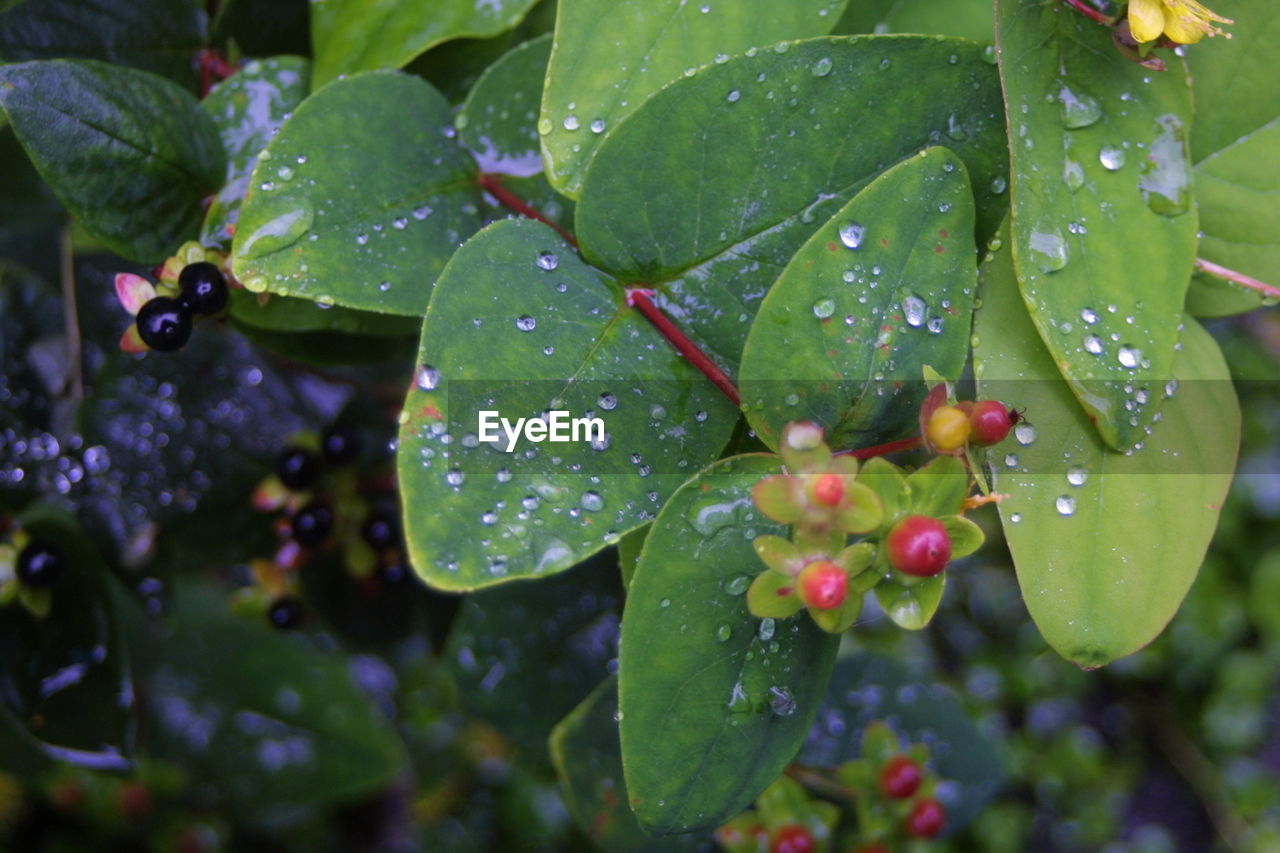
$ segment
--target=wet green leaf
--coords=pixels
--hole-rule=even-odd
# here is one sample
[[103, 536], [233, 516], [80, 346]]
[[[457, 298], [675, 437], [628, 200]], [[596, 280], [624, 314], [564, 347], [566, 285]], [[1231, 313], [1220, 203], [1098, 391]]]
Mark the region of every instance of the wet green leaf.
[[556, 189], [575, 199], [582, 190], [583, 175], [604, 134], [638, 109], [648, 97], [673, 80], [693, 75], [696, 69], [752, 48], [788, 39], [822, 35], [832, 30], [847, 0], [793, 0], [784, 4], [765, 0], [737, 0], [727, 3], [680, 0], [561, 0], [540, 123], [549, 179]]
[[461, 141], [476, 155], [482, 171], [524, 176], [541, 173], [543, 168], [538, 134], [536, 129], [544, 76], [551, 51], [551, 36], [548, 34], [516, 46], [487, 69], [470, 91], [455, 121]]
[[570, 810], [579, 828], [600, 848], [611, 853], [678, 853], [699, 850], [701, 838], [697, 835], [652, 837], [643, 832], [628, 804], [620, 751], [616, 676], [609, 676], [577, 707], [556, 726], [550, 737], [550, 750]]
[[204, 21], [197, 5], [187, 0], [26, 0], [0, 14], [0, 58], [9, 62], [63, 58], [92, 59], [138, 68], [165, 76], [192, 89], [196, 81], [194, 64], [197, 53], [204, 44]]
[[258, 295], [242, 290], [234, 290], [232, 294], [231, 320], [239, 327], [247, 326], [264, 331], [282, 333], [333, 332], [351, 335], [365, 335], [377, 337], [416, 336], [422, 324], [417, 318], [394, 316], [333, 306], [322, 306], [311, 300], [272, 296], [264, 304], [260, 304]]
[[215, 127], [193, 97], [171, 82], [147, 72], [83, 60], [50, 60], [0, 67], [0, 102], [25, 149], [58, 198], [93, 236], [124, 257], [146, 263], [162, 261], [183, 239], [194, 236], [202, 215], [201, 200], [222, 184], [225, 160]]
[[514, 584], [470, 595], [464, 600], [444, 652], [465, 706], [535, 756], [542, 756], [552, 727], [585, 698], [614, 665], [618, 650], [618, 633], [622, 610], [622, 587], [610, 559], [596, 558], [575, 569], [534, 585]]
[[1109, 446], [1124, 450], [1137, 443], [1159, 409], [1158, 396], [1145, 406], [1124, 389], [1135, 384], [1162, 383], [1170, 377], [1181, 312], [1196, 252], [1197, 216], [1192, 200], [1187, 135], [1191, 112], [1190, 89], [1176, 56], [1168, 73], [1157, 73], [1133, 63], [1114, 48], [1109, 31], [1062, 3], [1039, 0], [999, 0], [997, 18], [1012, 156], [1013, 253], [1021, 291], [1037, 329], [1064, 376]]
[[[372, 658], [352, 662], [335, 653], [323, 653], [290, 635], [229, 613], [223, 592], [207, 588], [191, 588], [178, 591], [170, 630], [158, 635], [156, 626], [136, 625], [130, 646], [139, 650], [138, 678], [146, 687], [139, 693], [147, 714], [146, 749], [150, 756], [179, 764], [215, 798], [221, 809], [252, 815], [255, 820], [281, 820], [300, 807], [351, 802], [388, 786], [404, 768], [404, 747], [382, 712], [356, 684], [356, 678], [384, 675], [387, 666]], [[359, 667], [381, 670], [362, 674]]]
[[250, 175], [261, 152], [288, 116], [309, 93], [310, 62], [296, 57], [278, 57], [251, 61], [235, 74], [214, 88], [201, 104], [214, 121], [228, 157], [226, 183], [214, 198], [205, 216], [201, 231], [201, 239], [206, 245], [219, 244], [229, 246], [242, 201], [249, 186]]
[[822, 425], [833, 448], [860, 447], [918, 431], [918, 411], [926, 390], [921, 367], [930, 365], [952, 380], [958, 379], [967, 357], [976, 276], [973, 203], [965, 166], [945, 148], [929, 148], [886, 172], [867, 186], [810, 237], [780, 275], [761, 305], [744, 348], [738, 383], [751, 425], [761, 439], [775, 449], [786, 423], [804, 419]]
[[315, 59], [315, 83], [320, 86], [341, 75], [367, 70], [400, 68], [433, 45], [456, 38], [493, 36], [517, 25], [536, 0], [490, 0], [480, 3], [470, 0], [435, 0], [425, 3], [415, 0], [311, 0], [311, 28]]
[[806, 239], [883, 169], [940, 140], [953, 149], [967, 167], [978, 206], [978, 236], [984, 242], [1003, 216], [1006, 155], [998, 78], [979, 46], [965, 41], [916, 37], [818, 38], [731, 59], [663, 89], [607, 137], [591, 164], [576, 213], [576, 231], [586, 258], [625, 281], [646, 283], [658, 291], [658, 301], [701, 346], [731, 369], [737, 363], [748, 328], [764, 294]]
[[994, 41], [992, 5], [988, 0], [851, 0], [848, 8], [834, 32], [840, 34], [875, 33], [925, 33], [960, 37], [986, 42]]
[[422, 315], [435, 279], [455, 248], [479, 226], [479, 194], [472, 161], [445, 131], [451, 120], [448, 103], [423, 80], [392, 72], [367, 72], [328, 85], [303, 102], [268, 145], [254, 170], [233, 242], [233, 269], [247, 289], [392, 314]]
[[788, 620], [758, 620], [746, 610], [747, 576], [762, 567], [751, 543], [756, 535], [785, 533], [786, 528], [758, 516], [752, 504], [750, 489], [762, 477], [780, 472], [780, 460], [767, 454], [724, 459], [702, 472], [673, 496], [655, 520], [630, 589], [622, 632], [619, 682], [623, 763], [631, 804], [642, 827], [663, 834], [713, 828], [743, 809], [772, 782], [793, 757], [813, 719], [833, 664], [840, 637], [822, 632], [805, 613]]
[[[617, 284], [587, 265], [547, 226], [524, 219], [495, 222], [467, 243], [448, 264], [425, 319], [417, 377], [404, 404], [397, 462], [406, 511], [406, 532], [413, 566], [428, 583], [439, 588], [464, 590], [566, 569], [650, 520], [667, 496], [694, 471], [715, 458], [733, 427], [732, 407], [631, 307]], [[495, 426], [490, 442], [479, 441], [479, 411], [492, 411], [514, 423], [551, 409], [568, 412], [571, 418], [599, 416], [605, 429], [564, 444], [536, 444], [520, 438], [510, 453], [503, 428]]]
[[991, 451], [993, 460], [1015, 453], [1016, 466], [995, 465], [994, 490], [1005, 495], [998, 508], [1028, 610], [1048, 643], [1064, 657], [1084, 667], [1098, 667], [1148, 644], [1173, 616], [1196, 575], [1212, 535], [1234, 470], [1240, 434], [1240, 413], [1226, 365], [1211, 336], [1188, 318], [1173, 365], [1173, 380], [1135, 389], [1154, 398], [1164, 397], [1160, 419], [1131, 455], [1105, 447], [1058, 375], [1017, 294], [1007, 248], [982, 266], [982, 309], [978, 312], [975, 368], [981, 396], [999, 399], [1025, 410], [1027, 421]]

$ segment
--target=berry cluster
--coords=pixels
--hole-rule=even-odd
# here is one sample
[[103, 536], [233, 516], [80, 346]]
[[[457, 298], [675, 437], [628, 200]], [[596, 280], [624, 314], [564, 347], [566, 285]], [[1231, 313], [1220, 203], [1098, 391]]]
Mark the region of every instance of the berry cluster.
[[862, 757], [844, 764], [836, 773], [842, 782], [856, 792], [861, 802], [859, 834], [865, 843], [859, 851], [889, 850], [888, 844], [914, 839], [933, 839], [942, 833], [946, 823], [946, 809], [935, 796], [940, 779], [928, 769], [929, 751], [921, 744], [909, 744], [904, 748], [896, 735], [886, 724], [877, 721], [869, 724], [863, 732]]
[[42, 618], [48, 615], [52, 604], [52, 591], [65, 574], [67, 567], [67, 558], [62, 548], [53, 541], [31, 537], [24, 529], [18, 528], [11, 532], [8, 542], [0, 543], [0, 607], [18, 601], [32, 614]]
[[[952, 559], [973, 552], [982, 542], [981, 530], [959, 515], [970, 486], [968, 474], [959, 462], [949, 458], [944, 465], [931, 465], [909, 478], [891, 463], [878, 458], [861, 467], [852, 455], [833, 455], [823, 440], [823, 429], [812, 423], [792, 423], [783, 430], [781, 452], [786, 472], [763, 479], [753, 489], [754, 504], [767, 518], [791, 526], [790, 538], [764, 534], [752, 543], [768, 570], [759, 575], [748, 590], [747, 607], [758, 618], [787, 618], [805, 607], [818, 626], [834, 634], [851, 628], [860, 613], [864, 594], [875, 588], [882, 602], [898, 600], [910, 587], [940, 575]], [[864, 540], [849, 545], [849, 535], [864, 535]]]
[[230, 300], [229, 282], [222, 256], [195, 243], [187, 243], [157, 270], [157, 284], [132, 273], [120, 273], [114, 278], [117, 295], [124, 308], [135, 316], [135, 322], [122, 337], [120, 347], [127, 352], [159, 351], [170, 352], [180, 349], [189, 341], [196, 316], [219, 316], [226, 311]]
[[1002, 442], [1022, 417], [1021, 413], [996, 400], [962, 401], [952, 404], [946, 402], [946, 384], [940, 383], [930, 393], [921, 409], [920, 419], [923, 442], [929, 450], [939, 454], [960, 455], [970, 446], [988, 447]]
[[359, 432], [347, 423], [336, 423], [320, 434], [299, 434], [277, 457], [274, 473], [263, 480], [255, 491], [251, 502], [259, 511], [281, 513], [277, 522], [281, 543], [272, 559], [251, 562], [254, 586], [245, 596], [264, 603], [268, 622], [281, 629], [293, 629], [304, 623], [305, 613], [298, 591], [297, 571], [311, 558], [338, 548], [350, 575], [362, 582], [391, 587], [407, 580], [410, 574], [404, 563], [401, 532], [397, 514], [383, 506], [372, 503], [363, 494], [351, 465], [360, 457], [363, 443]]
[[715, 831], [715, 839], [723, 849], [732, 853], [823, 853], [828, 850], [841, 816], [838, 806], [810, 797], [800, 784], [783, 775], [757, 798], [754, 809], [745, 812]]

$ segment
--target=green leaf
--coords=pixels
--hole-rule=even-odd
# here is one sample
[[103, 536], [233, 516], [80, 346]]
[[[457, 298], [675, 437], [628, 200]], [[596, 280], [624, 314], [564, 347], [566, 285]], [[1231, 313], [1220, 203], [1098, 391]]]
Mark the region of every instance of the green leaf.
[[359, 309], [422, 316], [434, 281], [457, 245], [479, 227], [479, 196], [472, 160], [445, 132], [451, 113], [444, 99], [423, 80], [392, 72], [371, 72], [352, 76], [321, 89], [302, 103], [266, 148], [254, 170], [235, 234], [232, 263], [237, 278], [252, 292], [266, 291]]
[[207, 245], [230, 243], [241, 203], [249, 186], [250, 175], [259, 155], [286, 119], [309, 93], [310, 62], [296, 57], [277, 57], [249, 62], [235, 74], [214, 88], [201, 104], [217, 128], [227, 155], [227, 172], [225, 184], [213, 200], [205, 216], [201, 231], [201, 240]]
[[36, 506], [15, 519], [30, 539], [51, 543], [60, 548], [65, 559], [62, 574], [51, 589], [51, 607], [46, 617], [35, 616], [16, 599], [0, 606], [0, 671], [5, 672], [2, 706], [27, 728], [45, 755], [109, 769], [128, 768], [125, 752], [131, 744], [132, 684], [127, 657], [108, 586], [111, 581], [109, 570], [85, 534], [69, 517], [46, 506]]
[[753, 316], [769, 287], [807, 238], [880, 171], [943, 138], [968, 168], [979, 211], [979, 238], [985, 241], [998, 224], [1005, 203], [997, 180], [1007, 169], [998, 76], [977, 45], [962, 41], [916, 37], [818, 38], [754, 52], [705, 69], [662, 90], [607, 136], [591, 164], [576, 213], [576, 232], [588, 260], [627, 282], [645, 282], [658, 291], [658, 301], [698, 343], [731, 369], [736, 363]]
[[907, 483], [911, 491], [910, 513], [936, 517], [958, 513], [970, 489], [970, 474], [961, 459], [952, 456], [937, 456], [924, 466], [907, 476]]
[[762, 477], [781, 471], [778, 458], [761, 454], [724, 459], [699, 474], [676, 493], [655, 520], [630, 589], [623, 623], [619, 683], [623, 764], [632, 807], [643, 828], [664, 834], [713, 828], [743, 809], [778, 776], [803, 742], [834, 662], [840, 637], [822, 632], [806, 615], [782, 622], [755, 619], [746, 609], [744, 569], [759, 564], [751, 543], [755, 535], [786, 533], [786, 528], [759, 517], [752, 507], [751, 486]]
[[224, 0], [218, 4], [216, 16], [212, 25], [214, 42], [220, 42], [234, 38], [237, 47], [247, 56], [261, 57], [282, 54], [312, 55], [311, 44], [308, 0]]
[[[1232, 39], [1206, 39], [1187, 52], [1187, 62], [1192, 72], [1196, 109], [1191, 140], [1201, 232], [1199, 257], [1274, 285], [1280, 282], [1280, 149], [1280, 85], [1267, 58], [1268, 48], [1280, 34], [1280, 10], [1265, 0], [1219, 0], [1213, 8], [1238, 23], [1230, 28]], [[1188, 311], [1198, 316], [1220, 316], [1253, 310], [1263, 304], [1261, 294], [1205, 275], [1197, 275], [1188, 296]]]
[[883, 506], [883, 517], [880, 531], [886, 531], [895, 522], [900, 515], [909, 511], [912, 500], [911, 488], [900, 469], [883, 458], [875, 457], [865, 462], [861, 468], [858, 477], [858, 482], [865, 485], [877, 494]]
[[957, 559], [972, 554], [982, 546], [985, 538], [981, 528], [976, 523], [962, 516], [952, 515], [939, 519], [945, 527], [951, 546], [952, 559]]
[[988, 43], [994, 41], [992, 5], [988, 0], [851, 0], [849, 7], [833, 32], [840, 34], [873, 33], [925, 33], [960, 37]]
[[201, 199], [219, 187], [224, 176], [224, 156], [213, 124], [192, 96], [169, 81], [150, 73], [92, 61], [56, 60], [38, 61], [0, 67], [0, 102], [27, 153], [56, 195], [90, 233], [115, 252], [134, 261], [160, 262], [185, 238], [194, 236], [202, 214]]
[[[956, 798], [946, 800], [948, 831], [961, 829], [981, 813], [985, 804], [999, 791], [1005, 775], [1000, 747], [978, 726], [951, 689], [927, 681], [892, 658], [859, 650], [837, 663], [815, 724], [797, 761], [809, 766], [834, 768], [858, 757], [875, 756], [875, 746], [869, 752], [863, 734], [871, 736], [879, 727], [868, 727], [872, 721], [891, 720], [894, 731], [906, 740], [929, 743], [932, 767], [948, 782]], [[880, 746], [882, 754], [897, 754], [902, 747], [896, 742]]]
[[[582, 190], [583, 175], [604, 134], [637, 110], [648, 97], [673, 80], [694, 75], [696, 69], [766, 43], [825, 34], [831, 30], [844, 8], [846, 0], [793, 0], [784, 4], [765, 0], [736, 0], [730, 3], [695, 3], [684, 0], [561, 0], [539, 123], [551, 185], [575, 199]], [[601, 38], [601, 32], [625, 33], [625, 38]]]
[[0, 58], [9, 62], [61, 58], [93, 59], [154, 72], [191, 88], [195, 83], [194, 60], [204, 41], [204, 22], [198, 6], [188, 0], [27, 0], [0, 14]]
[[269, 332], [286, 333], [328, 332], [379, 337], [416, 336], [421, 324], [417, 318], [387, 315], [332, 306], [326, 307], [309, 300], [277, 296], [272, 296], [263, 304], [259, 304], [259, 295], [241, 289], [232, 291], [231, 318], [238, 327], [247, 326]]
[[516, 46], [488, 68], [471, 89], [459, 112], [455, 122], [461, 141], [476, 155], [481, 171], [526, 176], [541, 173], [543, 168], [537, 124], [542, 85], [551, 51], [551, 36], [548, 34]]
[[171, 629], [162, 635], [152, 625], [136, 624], [130, 647], [138, 649], [140, 696], [147, 713], [147, 755], [180, 765], [217, 799], [220, 811], [252, 815], [255, 820], [280, 820], [301, 807], [351, 802], [386, 787], [402, 772], [405, 761], [404, 747], [384, 715], [352, 678], [362, 664], [319, 651], [296, 637], [229, 613], [223, 591], [201, 587], [182, 589], [175, 597]]
[[318, 87], [342, 75], [367, 70], [400, 68], [435, 44], [462, 37], [484, 37], [496, 35], [517, 25], [536, 0], [492, 0], [480, 4], [471, 0], [435, 0], [425, 3], [415, 0], [311, 0], [311, 27], [315, 58], [315, 82]]
[[931, 365], [951, 380], [957, 380], [967, 358], [976, 274], [973, 201], [964, 164], [946, 148], [930, 148], [888, 170], [857, 194], [804, 244], [778, 278], [761, 304], [743, 351], [739, 383], [749, 422], [767, 445], [776, 448], [784, 425], [805, 419], [823, 426], [833, 448], [859, 447], [919, 430], [917, 414], [927, 388], [921, 380], [923, 365]]
[[618, 544], [619, 566], [624, 589], [629, 587], [635, 571], [643, 545], [649, 530], [647, 525], [631, 531], [622, 537]]
[[982, 307], [978, 314], [975, 367], [980, 395], [1025, 408], [1028, 423], [991, 451], [995, 460], [1016, 452], [1018, 467], [996, 466], [993, 489], [1007, 496], [998, 507], [1027, 608], [1048, 643], [1060, 654], [1083, 667], [1097, 667], [1136, 651], [1154, 638], [1174, 614], [1195, 577], [1210, 540], [1234, 470], [1240, 434], [1240, 412], [1226, 364], [1212, 339], [1196, 322], [1187, 319], [1173, 366], [1173, 382], [1150, 388], [1152, 396], [1164, 396], [1160, 420], [1131, 456], [1105, 447], [1059, 377], [1017, 294], [1007, 249], [982, 266]]
[[466, 708], [535, 755], [541, 755], [553, 726], [575, 707], [608, 673], [617, 656], [618, 631], [622, 612], [622, 588], [610, 560], [596, 558], [573, 570], [534, 585], [516, 584], [469, 595], [461, 607], [444, 652]]
[[1169, 73], [1154, 73], [1123, 56], [1112, 43], [1110, 32], [1062, 3], [1039, 0], [997, 0], [997, 21], [1012, 151], [1013, 257], [1023, 298], [1051, 354], [1107, 444], [1124, 451], [1139, 442], [1158, 411], [1158, 394], [1150, 406], [1139, 403], [1130, 388], [1168, 380], [1185, 296], [1196, 252], [1197, 214], [1192, 204], [1186, 134], [1191, 112], [1190, 89], [1175, 56]]
[[556, 726], [550, 737], [550, 750], [569, 808], [577, 825], [595, 845], [609, 853], [676, 853], [700, 850], [699, 836], [653, 838], [644, 833], [628, 805], [620, 750], [616, 677], [610, 675], [577, 707]]
[[923, 630], [933, 618], [940, 604], [945, 587], [946, 573], [944, 572], [909, 585], [900, 583], [896, 576], [882, 579], [874, 589], [879, 605], [894, 623], [907, 630]]
[[804, 608], [796, 592], [796, 579], [789, 574], [776, 570], [761, 571], [751, 583], [747, 592], [748, 610], [757, 617], [778, 619], [791, 617]]
[[[551, 228], [533, 221], [512, 219], [489, 225], [456, 253], [443, 274], [424, 323], [417, 380], [404, 403], [397, 461], [399, 481], [405, 500], [407, 542], [414, 567], [428, 584], [444, 589], [463, 590], [564, 570], [650, 520], [664, 501], [692, 472], [716, 458], [734, 426], [733, 407], [682, 358], [640, 314], [629, 307], [618, 285], [583, 263]], [[496, 442], [478, 442], [479, 411], [493, 411], [513, 423], [553, 409], [578, 417], [598, 416], [604, 423], [605, 439], [541, 445], [520, 440], [511, 453], [501, 427]]]

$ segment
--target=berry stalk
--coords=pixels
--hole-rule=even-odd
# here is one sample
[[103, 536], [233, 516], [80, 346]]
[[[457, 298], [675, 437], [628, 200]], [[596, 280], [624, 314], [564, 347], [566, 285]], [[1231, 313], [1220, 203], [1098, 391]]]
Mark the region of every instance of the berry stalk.
[[572, 246], [577, 249], [579, 244], [571, 234], [505, 187], [499, 175], [490, 173], [481, 173], [478, 180], [480, 187], [513, 212], [548, 225], [556, 231]]
[[638, 309], [643, 316], [695, 367], [707, 377], [736, 407], [740, 405], [740, 396], [735, 384], [708, 356], [673, 323], [651, 299], [652, 291], [641, 288], [632, 288], [627, 290], [628, 304]]
[[1268, 299], [1280, 299], [1280, 288], [1270, 285], [1246, 275], [1203, 259], [1197, 258], [1195, 264], [1195, 268], [1207, 274], [1245, 287], [1256, 291]]

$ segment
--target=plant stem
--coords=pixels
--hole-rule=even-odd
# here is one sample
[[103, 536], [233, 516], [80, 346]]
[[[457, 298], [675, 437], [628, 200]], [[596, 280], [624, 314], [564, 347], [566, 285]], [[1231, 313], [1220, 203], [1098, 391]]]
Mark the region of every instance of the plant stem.
[[1280, 288], [1265, 283], [1251, 277], [1203, 259], [1197, 258], [1195, 264], [1196, 269], [1214, 277], [1228, 281], [1256, 291], [1266, 298], [1275, 299], [1280, 299]]
[[638, 309], [650, 322], [690, 363], [707, 377], [736, 407], [740, 406], [740, 395], [733, 381], [691, 340], [681, 332], [651, 299], [652, 291], [642, 288], [631, 288], [627, 290], [628, 304]]
[[74, 261], [74, 250], [71, 224], [67, 222], [63, 227], [60, 234], [60, 280], [64, 318], [64, 326], [68, 358], [68, 383], [67, 388], [72, 406], [78, 406], [83, 397], [82, 342], [76, 300]]
[[919, 435], [906, 438], [865, 448], [838, 451], [835, 455], [850, 455], [859, 460], [864, 460], [903, 450], [913, 449], [921, 444], [922, 440]]
[[1091, 7], [1083, 0], [1066, 0], [1067, 3], [1082, 14], [1099, 23], [1109, 26], [1113, 25], [1115, 21], [1103, 13]]
[[478, 181], [481, 188], [490, 194], [502, 204], [514, 212], [531, 219], [544, 223], [555, 230], [572, 246], [577, 250], [578, 244], [575, 238], [568, 232], [539, 211], [531, 206], [504, 186], [499, 175], [490, 173], [481, 173]]
[[843, 803], [849, 803], [857, 801], [854, 793], [843, 784], [822, 773], [798, 764], [788, 765], [785, 774], [807, 788], [819, 794], [828, 799]]

